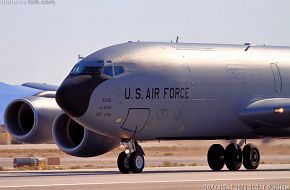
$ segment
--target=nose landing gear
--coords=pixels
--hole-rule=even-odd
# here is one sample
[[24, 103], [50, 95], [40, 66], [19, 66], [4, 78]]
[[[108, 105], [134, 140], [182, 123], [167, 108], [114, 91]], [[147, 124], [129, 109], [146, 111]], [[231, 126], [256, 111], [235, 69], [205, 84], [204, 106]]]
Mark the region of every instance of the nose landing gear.
[[208, 159], [208, 164], [210, 168], [214, 171], [218, 171], [222, 169], [224, 165], [225, 164], [230, 171], [234, 171], [239, 170], [242, 165], [243, 164], [246, 169], [255, 169], [259, 166], [260, 160], [260, 154], [258, 148], [252, 144], [248, 144], [244, 146], [243, 151], [241, 148], [242, 144], [246, 141], [245, 140], [241, 140], [241, 141], [238, 145], [236, 140], [233, 140], [225, 149], [219, 144], [215, 144], [213, 145], [209, 148], [207, 157]]
[[122, 173], [127, 173], [131, 172], [136, 173], [140, 173], [143, 171], [145, 164], [144, 155], [145, 155], [143, 150], [139, 144], [138, 145], [137, 141], [132, 140], [128, 141], [127, 141], [120, 143], [126, 147], [126, 150], [124, 151], [119, 154], [117, 162], [119, 170]]

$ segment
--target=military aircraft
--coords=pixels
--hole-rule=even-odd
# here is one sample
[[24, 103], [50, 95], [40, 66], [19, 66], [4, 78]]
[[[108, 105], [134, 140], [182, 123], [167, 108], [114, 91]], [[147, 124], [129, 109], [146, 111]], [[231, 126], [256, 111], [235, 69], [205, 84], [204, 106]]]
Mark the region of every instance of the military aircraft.
[[245, 143], [250, 139], [273, 138], [289, 138], [290, 134], [290, 47], [257, 46], [249, 43], [241, 45], [172, 43], [142, 42], [127, 42], [102, 49], [84, 58], [77, 63], [59, 87], [45, 84], [29, 83], [18, 86], [12, 86], [0, 83], [1, 97], [1, 109], [7, 130], [15, 139], [27, 143], [40, 143], [55, 142], [60, 149], [68, 154], [79, 157], [88, 157], [100, 155], [110, 151], [121, 144], [124, 145], [124, 151], [119, 154], [117, 164], [121, 173], [139, 173], [143, 171], [144, 165], [144, 152], [138, 142], [142, 141], [163, 140], [203, 140], [226, 139], [230, 143], [225, 147], [219, 144], [214, 144], [209, 148], [207, 157], [209, 167], [215, 171], [221, 170], [225, 165], [230, 170], [239, 170], [242, 165], [249, 170], [256, 169], [260, 162], [260, 154], [258, 149], [255, 145]]

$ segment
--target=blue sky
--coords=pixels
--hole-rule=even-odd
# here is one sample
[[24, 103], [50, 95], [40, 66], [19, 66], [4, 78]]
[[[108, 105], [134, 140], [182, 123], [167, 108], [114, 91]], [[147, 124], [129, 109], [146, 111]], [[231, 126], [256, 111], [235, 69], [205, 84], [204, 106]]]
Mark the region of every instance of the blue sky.
[[[284, 0], [176, 0], [124, 0], [120, 1], [114, 0], [55, 0], [55, 5], [37, 5], [29, 4], [15, 5], [7, 4], [7, 1], [19, 1], [17, 0], [0, 0], [0, 81], [13, 84], [18, 84], [29, 81], [38, 82], [44, 82], [52, 84], [59, 84], [77, 61], [77, 55], [81, 54], [85, 56], [99, 49], [118, 43], [130, 41], [166, 41], [175, 40], [176, 36], [180, 35], [180, 42], [230, 43], [242, 44], [246, 42], [253, 42], [258, 44], [290, 46], [290, 0]], [[27, 3], [28, 0], [21, 0]]]

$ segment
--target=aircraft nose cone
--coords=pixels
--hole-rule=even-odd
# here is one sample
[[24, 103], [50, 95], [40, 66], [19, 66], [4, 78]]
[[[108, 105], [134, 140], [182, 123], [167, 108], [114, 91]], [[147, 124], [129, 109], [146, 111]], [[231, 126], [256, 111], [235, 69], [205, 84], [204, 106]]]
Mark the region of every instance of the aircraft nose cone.
[[104, 79], [99, 78], [101, 77], [96, 77], [88, 75], [84, 75], [72, 76], [69, 75], [63, 82], [57, 90], [55, 98], [58, 105], [68, 114], [73, 117], [79, 117], [83, 115], [86, 111], [89, 105], [90, 98], [94, 90], [100, 83], [104, 81]]

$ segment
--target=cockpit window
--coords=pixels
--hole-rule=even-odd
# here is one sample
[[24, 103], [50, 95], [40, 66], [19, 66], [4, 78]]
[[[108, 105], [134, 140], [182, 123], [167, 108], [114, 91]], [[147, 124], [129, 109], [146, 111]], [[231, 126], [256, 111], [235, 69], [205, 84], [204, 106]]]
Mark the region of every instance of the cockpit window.
[[98, 60], [97, 63], [104, 63], [104, 60]]
[[116, 76], [121, 74], [124, 73], [124, 68], [121, 66], [114, 66], [110, 65], [104, 66], [96, 66], [88, 65], [78, 64], [74, 66], [69, 75], [87, 75], [102, 76], [105, 78]]
[[92, 66], [82, 66], [76, 65], [72, 70], [70, 73], [70, 75], [83, 75], [81, 74], [86, 75], [86, 74], [89, 75], [100, 75], [102, 67]]
[[125, 72], [124, 71], [124, 70], [122, 66], [114, 66], [114, 69], [115, 75], [119, 75]]
[[105, 66], [104, 69], [103, 74], [108, 76], [113, 77], [113, 70], [112, 66]]

